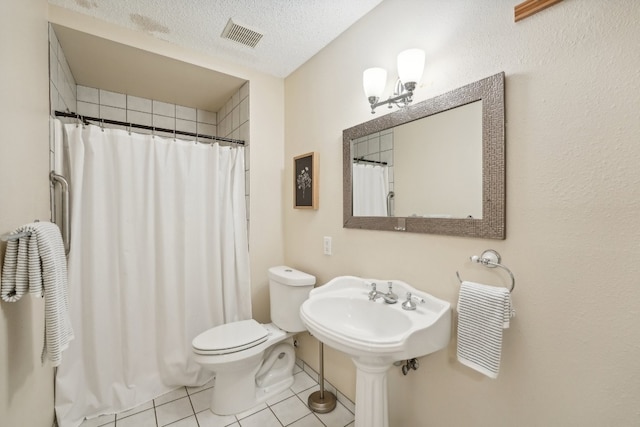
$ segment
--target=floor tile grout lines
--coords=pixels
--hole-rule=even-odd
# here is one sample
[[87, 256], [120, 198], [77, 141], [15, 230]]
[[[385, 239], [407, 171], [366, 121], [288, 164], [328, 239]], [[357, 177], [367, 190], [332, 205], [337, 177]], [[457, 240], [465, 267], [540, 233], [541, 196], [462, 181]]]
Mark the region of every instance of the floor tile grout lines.
[[196, 413], [195, 408], [191, 399], [191, 395], [186, 387], [185, 386], [185, 391], [187, 394], [188, 399], [192, 409], [196, 423], [197, 426], [200, 427], [199, 421]]

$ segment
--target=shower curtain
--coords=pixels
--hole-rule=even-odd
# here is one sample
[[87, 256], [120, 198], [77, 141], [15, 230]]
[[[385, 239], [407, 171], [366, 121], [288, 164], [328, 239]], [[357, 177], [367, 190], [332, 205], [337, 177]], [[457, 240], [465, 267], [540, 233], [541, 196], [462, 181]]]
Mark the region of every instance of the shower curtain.
[[56, 374], [55, 408], [60, 427], [77, 427], [84, 418], [127, 410], [182, 385], [201, 385], [212, 377], [191, 359], [191, 341], [196, 335], [213, 326], [251, 317], [251, 302], [244, 177], [244, 149], [201, 144], [90, 126], [65, 125], [71, 190], [71, 249], [69, 255], [69, 289], [72, 323], [77, 335]]
[[389, 191], [388, 166], [369, 165], [354, 163], [352, 167], [353, 187], [353, 216], [387, 216], [387, 196]]

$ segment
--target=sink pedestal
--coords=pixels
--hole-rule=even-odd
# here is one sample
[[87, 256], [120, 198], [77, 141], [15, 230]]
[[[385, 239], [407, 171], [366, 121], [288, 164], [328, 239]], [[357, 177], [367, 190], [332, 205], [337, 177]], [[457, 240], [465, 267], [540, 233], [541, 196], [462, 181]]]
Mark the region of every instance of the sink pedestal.
[[355, 427], [389, 427], [387, 383], [387, 372], [393, 364], [389, 361], [378, 358], [369, 358], [353, 357], [353, 361], [357, 368], [356, 375], [356, 402]]
[[398, 280], [386, 281], [391, 289], [399, 295], [413, 295], [420, 303], [411, 310], [403, 309], [403, 304], [387, 304], [370, 298], [372, 279], [364, 279], [353, 276], [340, 276], [321, 286], [312, 290], [309, 297], [300, 307], [300, 317], [310, 333], [323, 343], [350, 356], [356, 367], [356, 404], [355, 427], [389, 427], [387, 380], [387, 372], [396, 361], [425, 356], [446, 347], [451, 336], [451, 305]]

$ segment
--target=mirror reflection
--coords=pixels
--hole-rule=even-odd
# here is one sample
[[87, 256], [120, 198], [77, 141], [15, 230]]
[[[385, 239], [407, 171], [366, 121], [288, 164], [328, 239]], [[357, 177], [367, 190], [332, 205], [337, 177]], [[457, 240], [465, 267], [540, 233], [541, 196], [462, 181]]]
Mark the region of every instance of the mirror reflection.
[[442, 234], [461, 236], [505, 239], [504, 73], [499, 73], [441, 95], [352, 127], [343, 131], [343, 205], [344, 227], [349, 228]]
[[351, 141], [351, 150], [354, 162], [352, 170], [353, 216], [390, 216], [428, 218], [482, 218], [482, 100], [475, 102], [375, 133], [363, 136]]

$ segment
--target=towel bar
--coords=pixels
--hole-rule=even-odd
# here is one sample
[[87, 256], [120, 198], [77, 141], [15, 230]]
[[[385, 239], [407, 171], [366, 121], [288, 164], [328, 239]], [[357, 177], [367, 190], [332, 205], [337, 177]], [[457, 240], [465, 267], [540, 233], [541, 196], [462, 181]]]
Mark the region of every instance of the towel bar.
[[[7, 242], [13, 240], [17, 240], [23, 237], [30, 237], [32, 233], [29, 231], [25, 231], [23, 232], [12, 232], [6, 233], [0, 236], [0, 241], [4, 241]], [[39, 219], [35, 219], [34, 222], [39, 222]]]
[[31, 236], [31, 232], [21, 232], [17, 233], [6, 233], [0, 236], [0, 240], [3, 241], [7, 242], [7, 241], [20, 239], [22, 237], [26, 237]]
[[[471, 261], [482, 264], [484, 266], [489, 268], [493, 268], [498, 267], [505, 270], [509, 275], [511, 279], [511, 286], [509, 292], [513, 291], [515, 287], [515, 278], [513, 274], [510, 269], [500, 263], [501, 259], [500, 255], [497, 251], [489, 249], [484, 251], [479, 257], [474, 255], [470, 257]], [[456, 275], [461, 284], [463, 280], [461, 279], [458, 271], [456, 271]]]
[[[50, 180], [54, 187], [57, 182], [62, 186], [62, 224], [61, 231], [65, 249], [65, 254], [68, 255], [70, 247], [70, 243], [69, 200], [69, 183], [63, 176], [51, 171], [49, 175]], [[3, 241], [15, 240], [24, 237], [30, 236], [31, 232], [21, 232], [19, 233], [6, 233], [0, 236], [0, 240]], [[56, 224], [55, 215], [55, 205], [52, 208], [52, 222]]]
[[[56, 183], [60, 184], [62, 188], [62, 226], [61, 228], [63, 240], [65, 248], [65, 254], [68, 255], [70, 248], [70, 225], [69, 218], [70, 220], [69, 205], [69, 182], [61, 175], [57, 174], [53, 171], [51, 171], [49, 176], [54, 188]], [[54, 205], [52, 208], [53, 221], [55, 224], [55, 214], [56, 210]]]

